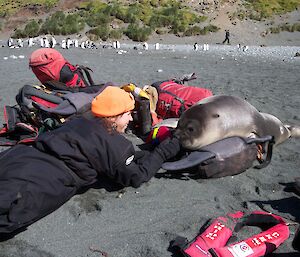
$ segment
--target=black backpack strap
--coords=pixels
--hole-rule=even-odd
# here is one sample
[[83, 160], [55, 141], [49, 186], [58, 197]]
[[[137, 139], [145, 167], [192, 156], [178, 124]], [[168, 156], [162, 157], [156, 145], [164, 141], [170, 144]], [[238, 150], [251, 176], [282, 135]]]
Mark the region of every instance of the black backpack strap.
[[14, 131], [17, 123], [19, 122], [19, 111], [16, 107], [12, 106], [4, 106], [4, 117], [6, 129], [9, 132]]
[[272, 140], [268, 142], [266, 158], [262, 160], [259, 160], [260, 164], [253, 167], [259, 169], [266, 167], [267, 166], [268, 166], [271, 161], [272, 158], [273, 148], [275, 142], [276, 141]]
[[175, 94], [166, 90], [160, 89], [159, 91], [163, 93], [166, 93], [174, 97], [174, 99], [175, 99], [181, 103], [183, 106], [185, 102], [182, 98], [179, 97]]
[[44, 83], [44, 85], [47, 89], [52, 90], [56, 92], [67, 93], [71, 92], [74, 93], [80, 92], [91, 93], [95, 93], [99, 91], [104, 90], [105, 87], [110, 86], [117, 86], [112, 82], [108, 82], [104, 83], [94, 84], [90, 86], [86, 87], [69, 87], [64, 83], [59, 81], [51, 80], [53, 81], [48, 81]]
[[[269, 135], [264, 137], [258, 138], [249, 138], [246, 140], [248, 144], [249, 143], [256, 143], [256, 144], [261, 146], [262, 147], [261, 154], [261, 158], [257, 158], [257, 159], [260, 164], [255, 166], [254, 167], [254, 168], [259, 169], [264, 168], [270, 164], [272, 157], [273, 149], [274, 143], [275, 145], [274, 137]], [[265, 158], [263, 158], [263, 154], [265, 153]]]
[[175, 239], [170, 242], [170, 249], [175, 252], [181, 252], [184, 256], [188, 256], [184, 254], [183, 249], [185, 249], [189, 244], [189, 242], [187, 238], [181, 236], [177, 236]]
[[[75, 66], [67, 62], [61, 69], [60, 72], [60, 77], [59, 81], [67, 84], [71, 81], [76, 83], [77, 84], [73, 86], [75, 87], [82, 87], [91, 86], [95, 84], [90, 74], [92, 71], [91, 69], [85, 66], [81, 65], [75, 65]], [[77, 81], [72, 81], [74, 80], [74, 76], [75, 74], [78, 76]]]
[[66, 86], [66, 84], [62, 82], [54, 80], [52, 80], [44, 83], [44, 85], [47, 89], [57, 91], [74, 92], [79, 92], [80, 90], [80, 88], [78, 87], [70, 87]]
[[[168, 90], [161, 89], [160, 85], [165, 82], [166, 82], [170, 81], [170, 80], [166, 80], [164, 81], [158, 81], [152, 84], [151, 85], [151, 86], [156, 88], [159, 94], [160, 92], [162, 93], [166, 93], [172, 96], [182, 104], [183, 104], [183, 106], [185, 101], [181, 98], [171, 92], [167, 91]], [[172, 81], [176, 83], [178, 82], [172, 80], [171, 81]]]
[[248, 144], [253, 143], [264, 143], [274, 140], [272, 136], [268, 135], [267, 136], [256, 138], [245, 138], [245, 139]]
[[79, 89], [78, 92], [82, 92], [90, 94], [91, 93], [97, 93], [97, 92], [99, 93], [103, 91], [107, 86], [116, 86], [115, 84], [111, 82], [106, 82], [108, 83], [105, 83], [94, 85], [87, 87], [82, 87], [77, 89]]
[[88, 67], [80, 65], [78, 66], [77, 67], [77, 71], [80, 75], [80, 76], [83, 80], [86, 85], [89, 86], [95, 85], [95, 84], [91, 76], [90, 72], [93, 72], [93, 70]]
[[[185, 105], [185, 100], [181, 98], [177, 95], [173, 93], [166, 90], [160, 88], [160, 86], [156, 87], [158, 86], [155, 86], [158, 91], [158, 93], [165, 93], [171, 95], [173, 98], [181, 103], [180, 110], [180, 114], [178, 115], [180, 115], [186, 110]], [[169, 109], [173, 108], [172, 107], [171, 105]], [[172, 102], [173, 104], [173, 101]]]
[[38, 135], [38, 128], [33, 125], [20, 120], [20, 116], [18, 115], [17, 111], [14, 107], [6, 106], [6, 116], [7, 114], [6, 121], [7, 123], [3, 125], [3, 127], [0, 131], [0, 146], [11, 146], [22, 143], [25, 144], [29, 144], [33, 142], [36, 138]]
[[215, 153], [208, 151], [193, 151], [183, 158], [177, 161], [170, 162], [166, 162], [162, 164], [162, 168], [169, 171], [184, 170], [195, 166], [205, 161], [213, 158], [216, 156]]
[[238, 221], [234, 229], [234, 232], [238, 232], [245, 226], [255, 226], [263, 228], [268, 228], [276, 225], [280, 223], [280, 221], [273, 216], [271, 215], [267, 215], [260, 213], [252, 213], [247, 215], [246, 215]]
[[178, 78], [174, 78], [173, 81], [179, 84], [183, 84], [181, 85], [186, 84], [184, 83], [192, 80], [197, 79], [197, 77], [195, 73], [194, 72], [189, 74], [184, 74], [180, 77]]

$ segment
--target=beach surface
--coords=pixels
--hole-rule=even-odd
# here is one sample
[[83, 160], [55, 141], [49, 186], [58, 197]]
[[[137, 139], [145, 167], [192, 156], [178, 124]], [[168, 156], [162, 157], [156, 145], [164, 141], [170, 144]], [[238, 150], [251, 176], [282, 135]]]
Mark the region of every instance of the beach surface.
[[[0, 257], [67, 257], [71, 256], [82, 257], [164, 257], [179, 256], [170, 249], [170, 243], [178, 236], [186, 237], [190, 241], [197, 235], [201, 227], [209, 220], [236, 211], [250, 212], [256, 210], [262, 210], [277, 214], [291, 222], [300, 222], [300, 197], [294, 189], [293, 184], [296, 177], [300, 177], [300, 139], [290, 139], [274, 149], [273, 158], [270, 165], [261, 170], [251, 168], [239, 175], [215, 179], [172, 178], [161, 175], [164, 171], [160, 170], [158, 175], [137, 189], [129, 188], [122, 189], [106, 181], [74, 197], [57, 210], [33, 224], [13, 238], [0, 243]], [[161, 45], [160, 50], [154, 51], [152, 44], [149, 51], [143, 51], [138, 45], [138, 50], [133, 50], [132, 45], [121, 45], [121, 51], [113, 49], [58, 49], [71, 63], [85, 65], [93, 69], [93, 77], [96, 82], [113, 82], [118, 85], [133, 83], [141, 87], [154, 82], [180, 76], [187, 73], [195, 72], [198, 78], [190, 82], [190, 85], [209, 88], [216, 95], [222, 94], [238, 96], [248, 101], [260, 111], [270, 113], [289, 124], [300, 124], [299, 110], [300, 106], [299, 84], [300, 78], [300, 57], [294, 57], [300, 47], [266, 47], [252, 46], [245, 52], [234, 46], [210, 45], [209, 51], [194, 51], [192, 45]], [[0, 109], [6, 105], [14, 105], [17, 92], [24, 84], [40, 84], [28, 66], [28, 57], [36, 48], [10, 49], [4, 46], [0, 51], [1, 84], [0, 89]], [[291, 224], [290, 229], [290, 236], [271, 256], [300, 256], [291, 246], [298, 225]], [[238, 239], [248, 238], [260, 230], [248, 227], [237, 234]], [[142, 141], [133, 134], [127, 136], [137, 147]], [[3, 123], [3, 112], [0, 117]]]

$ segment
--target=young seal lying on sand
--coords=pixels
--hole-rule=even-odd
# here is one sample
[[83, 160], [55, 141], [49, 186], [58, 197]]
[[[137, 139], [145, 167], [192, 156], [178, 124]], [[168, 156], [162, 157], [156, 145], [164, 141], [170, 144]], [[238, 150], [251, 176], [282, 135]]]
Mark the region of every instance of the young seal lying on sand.
[[[181, 143], [184, 148], [191, 150], [196, 150], [204, 146], [225, 138], [234, 136], [249, 137], [263, 137], [267, 135], [270, 135], [274, 137], [275, 145], [279, 144], [291, 137], [300, 137], [300, 127], [298, 126], [285, 125], [277, 118], [270, 114], [260, 112], [253, 106], [246, 101], [236, 96], [218, 95], [220, 96], [211, 96], [200, 101], [189, 109], [184, 112], [179, 119], [175, 132], [175, 135], [180, 138]], [[170, 124], [173, 128], [176, 123], [173, 119]], [[168, 121], [166, 119], [161, 125], [168, 125]]]

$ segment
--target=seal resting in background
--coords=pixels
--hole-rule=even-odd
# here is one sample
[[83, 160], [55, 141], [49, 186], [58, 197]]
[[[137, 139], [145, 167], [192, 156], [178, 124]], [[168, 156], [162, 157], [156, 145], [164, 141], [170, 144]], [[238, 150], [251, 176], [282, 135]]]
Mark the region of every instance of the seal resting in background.
[[260, 112], [253, 106], [246, 101], [240, 98], [235, 96], [220, 95], [206, 98], [198, 102], [193, 106], [184, 112], [179, 119], [175, 132], [175, 135], [179, 137], [183, 147], [190, 150], [196, 150], [204, 146], [225, 138], [234, 136], [247, 137], [263, 137], [267, 135], [274, 136], [275, 146], [283, 142], [290, 137], [300, 137], [300, 127], [298, 126], [285, 125], [277, 118], [270, 114]]

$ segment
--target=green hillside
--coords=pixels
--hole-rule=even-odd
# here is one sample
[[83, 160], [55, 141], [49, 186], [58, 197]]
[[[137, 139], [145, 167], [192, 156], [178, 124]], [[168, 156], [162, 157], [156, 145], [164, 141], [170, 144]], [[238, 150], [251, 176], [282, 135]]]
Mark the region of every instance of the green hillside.
[[[218, 31], [220, 28], [214, 25], [209, 15], [209, 10], [201, 12], [196, 4], [192, 4], [188, 1], [159, 0], [119, 1], [104, 1], [96, 0], [92, 1], [44, 0], [32, 1], [34, 0], [20, 0], [18, 1], [0, 0], [0, 29], [3, 30], [9, 26], [13, 30], [12, 37], [19, 38], [32, 37], [45, 34], [58, 35], [69, 35], [83, 32], [92, 40], [98, 40], [119, 39], [125, 36], [135, 41], [146, 41], [153, 33], [160, 34], [171, 33], [181, 37], [187, 36], [204, 35], [209, 33]], [[275, 15], [279, 15], [296, 10], [300, 4], [300, 0], [249, 0], [247, 1], [239, 1], [239, 6], [227, 15], [232, 19], [236, 19], [240, 20], [249, 19], [260, 21], [271, 18]], [[217, 12], [219, 7], [211, 5], [210, 8]], [[292, 24], [293, 28], [298, 31], [300, 26]], [[231, 1], [222, 0], [221, 4]], [[276, 28], [273, 28], [273, 32], [276, 32]]]

